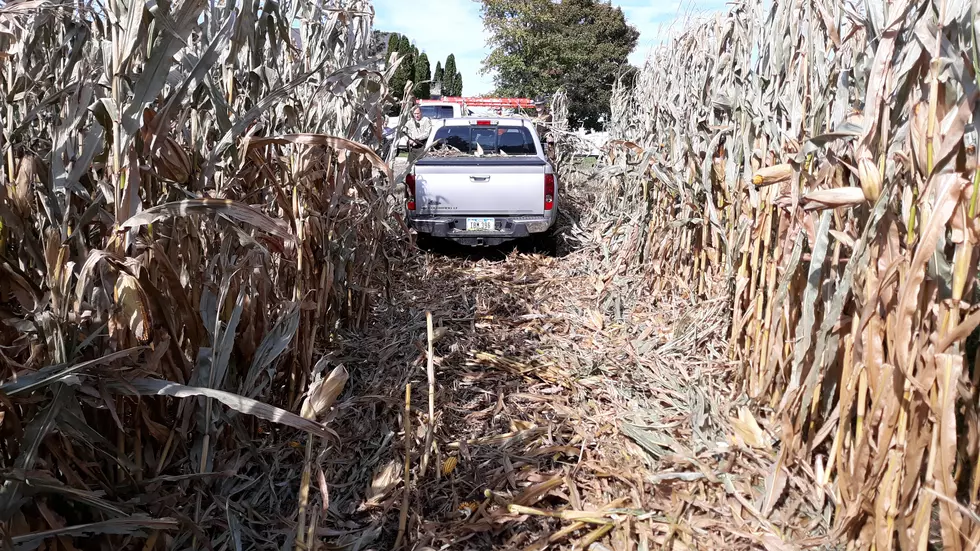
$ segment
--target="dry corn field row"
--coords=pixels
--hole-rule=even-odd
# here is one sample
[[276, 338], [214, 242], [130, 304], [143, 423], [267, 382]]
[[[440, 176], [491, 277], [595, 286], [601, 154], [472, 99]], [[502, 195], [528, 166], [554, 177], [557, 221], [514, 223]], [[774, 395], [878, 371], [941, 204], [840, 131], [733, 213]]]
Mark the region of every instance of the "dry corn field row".
[[[368, 58], [374, 9], [368, 1], [251, 3], [24, 0], [0, 4], [0, 153], [0, 541], [9, 549], [424, 550], [467, 549], [972, 549], [977, 547], [978, 427], [976, 244], [976, 43], [970, 2], [746, 2], [683, 33], [655, 52], [632, 88], [616, 90], [609, 157], [582, 174], [563, 148], [562, 240], [557, 255], [522, 246], [481, 254], [417, 248], [401, 220], [397, 181], [379, 148], [396, 63]], [[565, 97], [556, 94], [555, 123], [562, 129]]]
[[980, 385], [978, 366], [977, 205], [980, 198], [976, 122], [978, 92], [977, 3], [964, 1], [768, 2], [749, 0], [714, 18], [695, 23], [650, 58], [631, 91], [620, 87], [613, 102], [615, 134], [624, 139], [611, 147], [609, 175], [619, 179], [625, 191], [604, 208], [634, 222], [619, 249], [623, 264], [646, 274], [657, 290], [684, 284], [699, 297], [728, 297], [729, 358], [739, 364], [739, 385], [750, 398], [764, 437], [755, 442], [774, 461], [754, 516], [770, 522], [801, 495], [829, 522], [832, 537], [855, 549], [976, 549], [980, 544]]
[[[256, 3], [24, 0], [0, 4], [0, 90], [2, 94], [0, 217], [0, 538], [5, 549], [211, 549], [226, 550], [587, 548], [646, 549], [657, 546], [751, 547], [761, 541], [755, 522], [735, 524], [712, 507], [724, 493], [719, 475], [699, 466], [744, 452], [727, 445], [725, 414], [714, 401], [732, 364], [724, 360], [722, 302], [708, 302], [676, 320], [677, 309], [689, 309], [680, 293], [654, 303], [652, 295], [622, 292], [639, 286], [639, 277], [613, 276], [608, 240], [619, 231], [601, 211], [580, 212], [591, 191], [585, 184], [566, 197], [567, 241], [559, 258], [517, 251], [495, 261], [421, 252], [412, 246], [395, 207], [396, 176], [377, 153], [395, 65], [367, 58], [373, 18], [370, 2]], [[748, 481], [766, 470], [761, 457], [728, 469]]]

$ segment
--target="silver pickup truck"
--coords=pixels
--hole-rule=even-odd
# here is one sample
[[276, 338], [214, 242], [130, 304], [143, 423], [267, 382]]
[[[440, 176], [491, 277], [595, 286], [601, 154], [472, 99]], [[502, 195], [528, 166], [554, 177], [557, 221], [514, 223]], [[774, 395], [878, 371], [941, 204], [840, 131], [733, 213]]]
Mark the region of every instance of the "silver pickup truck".
[[490, 246], [534, 235], [550, 235], [557, 218], [557, 177], [543, 150], [533, 124], [524, 119], [464, 117], [434, 121], [434, 126], [426, 147], [427, 153], [418, 160], [405, 180], [407, 223], [420, 234], [451, 240], [464, 245]]

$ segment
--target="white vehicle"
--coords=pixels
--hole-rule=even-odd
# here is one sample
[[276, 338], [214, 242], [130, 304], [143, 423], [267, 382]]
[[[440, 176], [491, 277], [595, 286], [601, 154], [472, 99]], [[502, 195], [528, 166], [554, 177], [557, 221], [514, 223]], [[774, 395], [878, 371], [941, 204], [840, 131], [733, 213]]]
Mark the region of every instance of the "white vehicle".
[[437, 120], [426, 146], [427, 153], [420, 158], [406, 178], [406, 204], [408, 224], [421, 235], [448, 239], [461, 244], [476, 246], [498, 245], [511, 240], [537, 235], [550, 236], [557, 217], [558, 178], [545, 154], [532, 122], [525, 119], [509, 118], [495, 119], [469, 117]]
[[[428, 118], [434, 122], [441, 119], [462, 117], [473, 113], [465, 107], [466, 106], [457, 102], [453, 102], [436, 100], [420, 100], [419, 105], [422, 112], [422, 116]], [[408, 136], [402, 135], [396, 145], [398, 153], [409, 151]], [[388, 122], [388, 127], [394, 129], [398, 122], [398, 117], [391, 117]]]
[[471, 114], [465, 105], [455, 102], [442, 101], [436, 100], [420, 100], [419, 105], [422, 111], [422, 116], [434, 120], [452, 118], [459, 118]]

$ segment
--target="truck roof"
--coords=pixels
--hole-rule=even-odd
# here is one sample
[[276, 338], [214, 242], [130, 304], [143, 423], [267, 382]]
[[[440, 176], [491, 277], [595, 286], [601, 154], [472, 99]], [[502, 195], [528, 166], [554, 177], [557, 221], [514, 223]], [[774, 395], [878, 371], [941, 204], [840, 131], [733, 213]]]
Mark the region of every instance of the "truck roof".
[[480, 121], [489, 121], [493, 125], [520, 126], [532, 126], [532, 121], [525, 118], [517, 117], [504, 117], [496, 116], [474, 116], [447, 118], [438, 120], [445, 126], [458, 126], [473, 125]]

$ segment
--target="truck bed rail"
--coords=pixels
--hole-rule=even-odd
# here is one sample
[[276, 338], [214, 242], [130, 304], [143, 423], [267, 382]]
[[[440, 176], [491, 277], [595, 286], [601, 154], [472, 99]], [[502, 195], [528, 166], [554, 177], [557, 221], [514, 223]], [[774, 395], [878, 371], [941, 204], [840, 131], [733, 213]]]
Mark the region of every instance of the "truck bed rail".
[[495, 157], [423, 157], [414, 164], [417, 166], [439, 166], [443, 165], [464, 166], [542, 166], [547, 164], [542, 158], [531, 156], [523, 156], [507, 157], [497, 156]]

